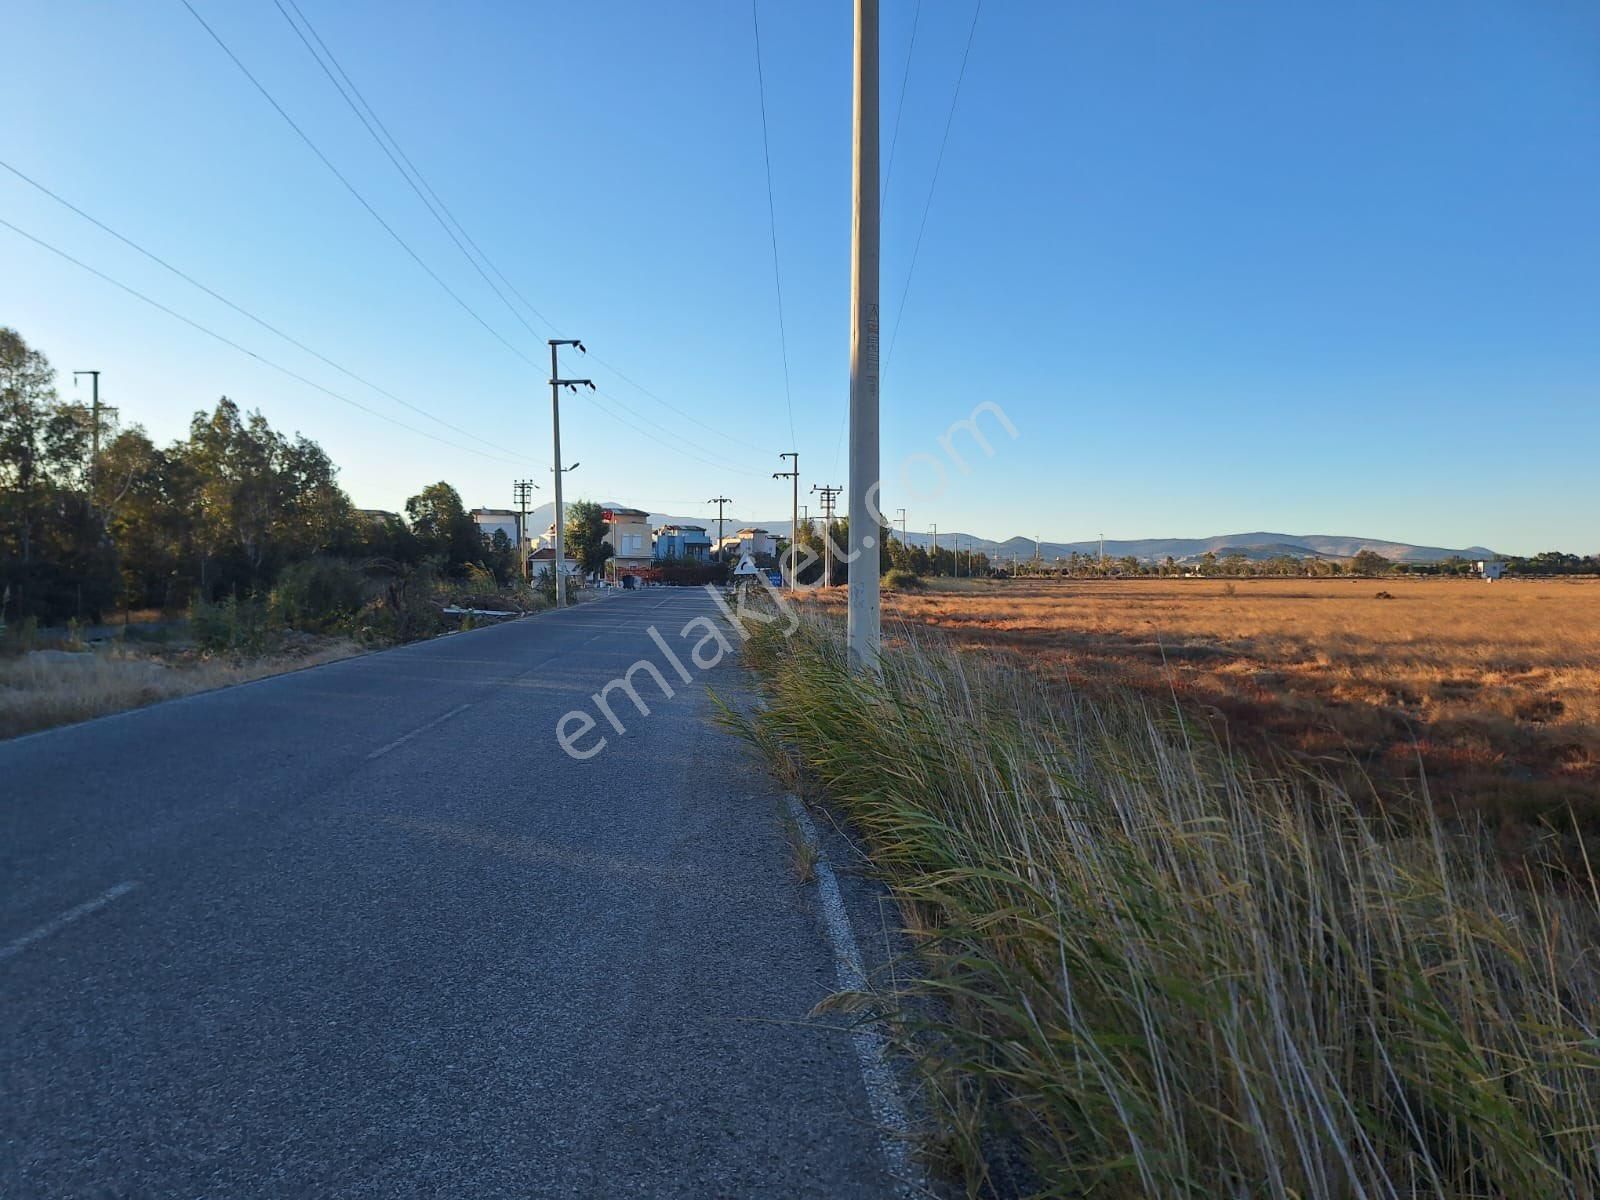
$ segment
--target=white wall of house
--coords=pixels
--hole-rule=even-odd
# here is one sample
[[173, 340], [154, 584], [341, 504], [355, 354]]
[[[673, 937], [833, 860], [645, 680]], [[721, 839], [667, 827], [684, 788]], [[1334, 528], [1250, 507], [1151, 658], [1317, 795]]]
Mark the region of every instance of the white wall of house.
[[496, 531], [503, 532], [513, 547], [517, 546], [518, 536], [518, 517], [516, 513], [507, 513], [496, 510], [473, 510], [471, 514], [482, 536], [486, 539], [492, 540]]

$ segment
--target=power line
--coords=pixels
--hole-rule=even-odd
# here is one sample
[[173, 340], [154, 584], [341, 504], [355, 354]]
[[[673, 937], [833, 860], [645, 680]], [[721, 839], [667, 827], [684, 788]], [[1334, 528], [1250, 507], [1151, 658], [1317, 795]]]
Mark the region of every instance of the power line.
[[663, 436], [673, 438], [689, 449], [672, 448], [674, 454], [680, 454], [721, 470], [759, 478], [759, 473], [728, 465], [724, 462], [700, 454], [697, 447], [681, 435], [645, 416], [610, 393], [602, 393], [597, 390], [589, 397], [591, 401], [600, 401], [615, 405], [635, 418], [653, 427], [658, 432], [652, 432], [613, 412], [602, 403], [601, 410], [620, 423], [626, 425], [654, 441]]
[[536, 318], [559, 336], [564, 336], [545, 315], [526, 299], [497, 267], [466, 230], [390, 132], [384, 123], [294, 0], [288, 0], [289, 4], [333, 66], [411, 172], [455, 228], [489, 268]]
[[892, 331], [886, 364], [891, 363], [898, 334], [921, 245], [958, 103], [962, 84], [982, 7], [982, 0], [977, 0], [952, 97], [917, 235]]
[[0, 217], [0, 225], [93, 275], [218, 341], [305, 385], [368, 414], [429, 439], [463, 452], [473, 454], [496, 461], [515, 464], [527, 461], [489, 454], [450, 441], [394, 418], [322, 385], [236, 342], [105, 273]]
[[198, 12], [189, 0], [180, 0], [188, 10], [230, 59], [329, 170], [402, 249], [465, 311], [494, 338], [531, 367], [538, 369], [537, 364], [498, 332], [430, 267], [376, 210], [283, 108]]
[[913, 22], [899, 94], [890, 150], [886, 167], [881, 203], [886, 203], [889, 186], [892, 179], [892, 171], [906, 96], [909, 77], [922, 4], [922, 0], [917, 0]]
[[792, 446], [797, 444], [794, 422], [781, 279], [771, 164], [758, 12], [759, 0], [752, 0], [752, 17], [762, 128], [766, 186], [775, 286], [777, 298], [778, 320], [786, 399]]
[[492, 447], [496, 445], [417, 406], [347, 368], [234, 302], [98, 219], [7, 162], [0, 160], [0, 166], [40, 192], [171, 273], [278, 337], [350, 378], [408, 409], [464, 436]]
[[629, 377], [619, 368], [607, 362], [591, 351], [588, 358], [613, 373], [629, 385], [684, 419], [737, 445], [763, 453], [768, 453], [770, 448], [732, 435], [707, 422], [700, 419], [671, 403]]
[[[374, 126], [374, 120], [382, 128], [382, 122], [378, 121], [375, 112], [371, 121], [363, 111], [372, 112], [371, 107], [351, 81], [348, 92], [341, 82], [341, 77], [348, 83], [348, 76], [303, 14], [293, 0], [289, 0], [300, 19], [311, 32], [327, 57], [339, 71], [337, 76], [293, 19], [281, 0], [274, 0], [275, 6], [338, 92], [372, 138], [443, 230], [485, 282], [490, 287], [512, 315], [527, 331], [532, 336], [536, 338], [540, 336], [522, 316], [479, 263], [467, 249], [445, 218], [412, 176], [417, 170], [406, 156], [406, 166], [402, 166], [400, 159], [395, 156], [400, 147], [384, 127], [382, 137]], [[356, 99], [352, 97], [352, 91], [360, 100], [360, 105], [356, 104]], [[388, 143], [394, 143], [393, 151]], [[410, 165], [410, 173], [406, 170]], [[405, 157], [402, 150], [401, 157]]]
[[[437, 209], [429, 199], [429, 194], [437, 200], [437, 194], [411, 160], [410, 156], [405, 152], [384, 123], [362, 93], [341, 65], [338, 59], [323, 41], [321, 36], [306, 17], [294, 0], [287, 0], [296, 15], [310, 33], [322, 50], [328, 60], [323, 62], [323, 55], [317, 53], [317, 49], [307, 39], [306, 35], [290, 15], [283, 4], [282, 0], [274, 0], [274, 4], [279, 12], [299, 39], [302, 45], [306, 46], [306, 50], [317, 62], [317, 67], [322, 67], [322, 71], [328, 78], [328, 82], [333, 83], [334, 88], [357, 118], [362, 124], [368, 134], [389, 159], [390, 163], [411, 188], [432, 217], [451, 239], [457, 250], [461, 251], [462, 258], [466, 258], [483, 278], [483, 282], [488, 283], [501, 302], [527, 331], [534, 336], [538, 336], [538, 332], [525, 320], [517, 309], [507, 297], [494, 283], [483, 268], [462, 243], [461, 237], [456, 236], [450, 226], [451, 221], [461, 230], [461, 236], [467, 238], [484, 262], [494, 270], [494, 274], [504, 276], [501, 271], [495, 267], [488, 254], [483, 253], [482, 246], [478, 246], [467, 233], [465, 229], [461, 229], [461, 223], [454, 218], [454, 214], [450, 214], [450, 222], [446, 222], [445, 213], [448, 213], [442, 200], [438, 200]], [[686, 445], [693, 445], [680, 435], [675, 434], [674, 430], [655, 422], [636, 410], [612, 395], [606, 395], [606, 400], [619, 408], [632, 414], [640, 421], [644, 421], [667, 437], [674, 438]], [[620, 424], [625, 424], [646, 437], [657, 437], [644, 429], [641, 429], [635, 424], [602, 406], [602, 410]], [[522, 294], [518, 293], [518, 297], [539, 320], [549, 325], [551, 330], [560, 335], [560, 332], [551, 321], [524, 299]], [[708, 458], [702, 458], [698, 461], [706, 462], [707, 466], [716, 466], [726, 469], [725, 465]], [[610, 370], [617, 374], [621, 378], [627, 379], [614, 366], [610, 366]], [[349, 83], [349, 91], [338, 81], [344, 78], [344, 82]], [[370, 121], [362, 111], [363, 106], [371, 117]], [[690, 458], [699, 458], [698, 454], [690, 453]], [[742, 474], [754, 475], [756, 472], [742, 472]], [[629, 380], [633, 387], [641, 387]], [[395, 147], [391, 151], [388, 144], [390, 144]], [[600, 358], [595, 357], [595, 362], [600, 362]], [[338, 70], [338, 75], [334, 75], [334, 70]], [[382, 130], [382, 136], [379, 136], [379, 130]], [[424, 186], [427, 190], [427, 194], [424, 194]], [[402, 160], [405, 160], [405, 165], [402, 165]], [[687, 451], [680, 451], [681, 454]], [[331, 63], [333, 67], [327, 65]], [[405, 169], [410, 167], [410, 171]], [[417, 177], [413, 179], [413, 174]], [[506, 286], [510, 286], [509, 281]]]
[[[534, 338], [539, 336], [484, 271], [484, 265], [526, 309], [559, 338], [566, 335], [522, 294], [456, 217], [391, 132], [295, 1], [286, 0], [306, 32], [290, 18], [281, 0], [274, 0], [277, 8], [372, 137], [452, 241], [517, 320]], [[616, 375], [619, 379], [677, 415], [733, 443], [765, 453], [768, 447], [738, 438], [689, 413], [632, 379], [620, 368], [591, 352], [588, 359]], [[320, 56], [306, 38], [307, 31], [321, 51]], [[785, 346], [786, 394], [787, 390], [787, 362]], [[792, 405], [789, 418], [793, 435]]]

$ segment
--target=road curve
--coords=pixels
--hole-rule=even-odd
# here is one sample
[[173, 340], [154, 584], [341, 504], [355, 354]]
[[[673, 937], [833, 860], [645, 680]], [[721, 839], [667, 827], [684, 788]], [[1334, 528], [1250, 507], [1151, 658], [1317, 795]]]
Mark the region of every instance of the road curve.
[[[0, 1196], [188, 1197], [877, 1196], [893, 1192], [849, 1040], [806, 1021], [807, 1010], [834, 986], [834, 963], [808, 892], [789, 876], [779, 797], [740, 744], [712, 724], [706, 686], [735, 687], [732, 660], [701, 672], [679, 631], [715, 607], [699, 592], [658, 589], [376, 654], [0, 744], [0, 1090]], [[636, 674], [650, 717], [614, 692], [618, 735], [589, 698], [641, 658], [654, 662], [676, 694]], [[587, 710], [609, 744], [584, 762], [559, 750], [555, 723], [568, 710]], [[648, 633], [652, 626], [678, 655], [687, 684]]]

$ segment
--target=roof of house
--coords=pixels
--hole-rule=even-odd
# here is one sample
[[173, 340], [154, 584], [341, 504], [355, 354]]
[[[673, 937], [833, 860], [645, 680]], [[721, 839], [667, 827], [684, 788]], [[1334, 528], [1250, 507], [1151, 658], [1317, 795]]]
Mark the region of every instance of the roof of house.
[[470, 511], [473, 518], [485, 517], [514, 518], [518, 516], [518, 512], [514, 510], [497, 508], [476, 508]]
[[737, 531], [738, 535], [755, 534], [766, 534], [769, 532], [763, 528], [757, 527], [745, 527]]
[[670, 524], [661, 527], [660, 532], [664, 533], [679, 532], [697, 532], [702, 534], [706, 533], [706, 526], [683, 524], [685, 525], [674, 524]]
[[613, 514], [613, 518], [644, 519], [648, 518], [649, 514], [647, 511], [623, 507], [612, 507], [609, 511]]

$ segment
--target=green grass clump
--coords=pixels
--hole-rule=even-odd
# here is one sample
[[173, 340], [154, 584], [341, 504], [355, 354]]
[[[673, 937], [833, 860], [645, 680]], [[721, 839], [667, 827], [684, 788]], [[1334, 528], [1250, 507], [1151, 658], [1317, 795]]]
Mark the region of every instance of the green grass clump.
[[771, 626], [755, 631], [746, 655], [763, 677], [769, 704], [747, 731], [849, 812], [906, 915], [924, 964], [899, 1026], [929, 1071], [942, 1140], [980, 1192], [995, 1144], [1023, 1149], [1041, 1195], [1161, 1198], [1600, 1197], [1600, 985], [1595, 964], [1600, 902], [1594, 882], [1536, 863], [1513, 881], [1480, 835], [1413, 814], [1406, 825], [1360, 810], [1335, 784], [1289, 769], [1250, 767], [1170, 713], [1047, 690], [1034, 678], [908, 629], [897, 630], [879, 681], [850, 673], [835, 629], [811, 622], [786, 641]]
[[926, 589], [926, 583], [922, 578], [910, 570], [895, 568], [885, 573], [882, 580], [882, 585], [886, 590], [895, 591], [921, 591]]

